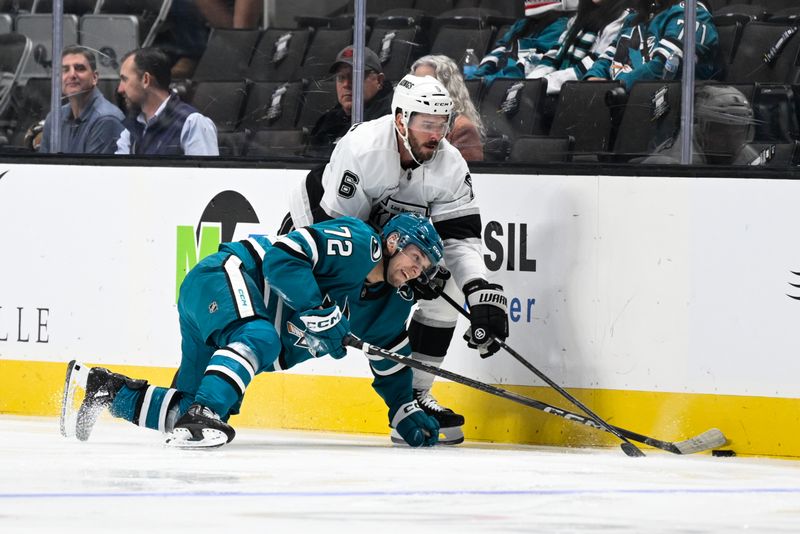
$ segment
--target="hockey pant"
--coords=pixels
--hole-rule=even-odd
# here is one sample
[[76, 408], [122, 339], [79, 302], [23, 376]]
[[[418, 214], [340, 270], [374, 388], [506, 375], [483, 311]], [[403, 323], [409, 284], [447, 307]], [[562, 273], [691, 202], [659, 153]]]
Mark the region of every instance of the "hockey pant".
[[217, 253], [206, 258], [188, 273], [181, 287], [178, 302], [182, 357], [173, 388], [151, 386], [135, 389], [125, 386], [118, 392], [110, 408], [112, 415], [128, 420], [140, 426], [167, 432], [171, 431], [175, 421], [194, 403], [209, 407], [225, 421], [239, 411], [245, 390], [256, 374], [270, 368], [281, 352], [281, 339], [274, 326], [266, 319], [267, 311], [257, 284], [239, 268], [238, 258], [226, 253]]
[[[442, 364], [453, 336], [459, 313], [448, 302], [441, 298], [431, 300], [422, 300], [413, 315], [409, 327], [408, 333], [414, 359], [439, 368]], [[413, 388], [425, 390], [430, 389], [435, 377], [429, 373], [413, 369]], [[462, 302], [464, 298], [453, 277], [447, 280], [443, 291], [456, 302]]]

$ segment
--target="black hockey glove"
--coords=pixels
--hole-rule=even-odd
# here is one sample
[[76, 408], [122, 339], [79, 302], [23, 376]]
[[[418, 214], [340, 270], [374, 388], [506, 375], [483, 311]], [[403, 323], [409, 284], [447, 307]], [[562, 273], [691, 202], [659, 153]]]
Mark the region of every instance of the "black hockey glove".
[[432, 278], [428, 278], [424, 282], [422, 277], [411, 280], [406, 284], [412, 289], [415, 300], [433, 300], [438, 298], [451, 274], [448, 270], [443, 267], [438, 267], [435, 274]]
[[497, 352], [502, 347], [495, 339], [505, 341], [508, 335], [507, 299], [503, 292], [503, 287], [498, 284], [493, 284], [481, 279], [477, 279], [465, 284], [463, 291], [470, 309], [471, 325], [463, 336], [469, 347], [477, 349], [482, 359], [486, 358]]

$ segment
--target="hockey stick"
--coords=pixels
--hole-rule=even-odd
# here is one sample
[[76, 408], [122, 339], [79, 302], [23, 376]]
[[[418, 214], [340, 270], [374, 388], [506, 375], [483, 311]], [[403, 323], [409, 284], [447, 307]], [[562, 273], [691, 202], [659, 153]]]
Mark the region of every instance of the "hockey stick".
[[[583, 411], [598, 425], [603, 429], [613, 434], [624, 442], [620, 446], [625, 453], [629, 456], [634, 457], [645, 456], [642, 452], [621, 433], [556, 383], [513, 349], [506, 344], [503, 340], [493, 337], [492, 339], [517, 360], [565, 398]], [[469, 320], [471, 320], [470, 314], [465, 310], [449, 296], [437, 288], [440, 296]]]
[[[368, 355], [381, 357], [452, 381], [556, 416], [600, 430], [615, 434], [592, 419], [513, 392], [441, 369], [370, 344], [363, 341], [351, 334], [344, 339], [344, 345], [356, 348]], [[709, 430], [691, 438], [680, 442], [663, 441], [618, 427], [611, 426], [611, 428], [626, 438], [669, 452], [682, 455], [696, 453], [723, 446], [727, 441], [722, 432], [715, 428]]]

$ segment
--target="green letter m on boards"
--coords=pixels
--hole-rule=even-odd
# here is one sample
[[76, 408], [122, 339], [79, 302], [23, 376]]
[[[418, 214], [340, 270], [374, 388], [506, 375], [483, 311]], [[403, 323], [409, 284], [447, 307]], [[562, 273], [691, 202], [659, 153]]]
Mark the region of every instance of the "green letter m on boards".
[[195, 237], [195, 228], [191, 226], [177, 226], [176, 288], [176, 303], [178, 298], [180, 287], [187, 273], [202, 259], [216, 252], [221, 242], [221, 223], [201, 223], [198, 243]]

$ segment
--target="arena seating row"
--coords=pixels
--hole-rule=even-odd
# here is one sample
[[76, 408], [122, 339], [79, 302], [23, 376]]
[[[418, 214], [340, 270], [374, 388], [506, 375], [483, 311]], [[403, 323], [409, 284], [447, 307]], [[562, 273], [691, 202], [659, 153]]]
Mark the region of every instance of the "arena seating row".
[[[335, 104], [335, 89], [328, 70], [336, 53], [352, 40], [352, 28], [329, 25], [296, 29], [214, 30], [191, 83], [184, 86], [186, 98], [216, 122], [224, 152], [232, 154], [264, 155], [277, 148], [283, 154], [300, 152], [306, 135], [320, 115]], [[545, 82], [534, 80], [498, 80], [488, 88], [473, 80], [467, 84], [487, 126], [486, 159], [497, 161], [517, 160], [530, 152], [517, 148], [520, 143], [544, 143], [543, 157], [589, 159], [612, 157], [617, 161], [650, 152], [654, 140], [674, 132], [680, 113], [680, 90], [674, 82], [666, 84], [669, 110], [655, 125], [650, 116], [654, 91], [665, 86], [663, 82], [638, 83], [625, 105], [606, 105], [605, 95], [616, 83], [568, 83], [557, 101], [545, 96]], [[724, 80], [742, 87], [762, 119], [756, 141], [788, 144], [799, 138], [795, 87], [799, 80], [800, 36], [788, 39], [768, 63], [763, 59], [782, 35], [795, 26], [791, 15], [761, 19], [728, 2], [718, 2], [717, 21], [727, 69]], [[481, 9], [462, 10], [462, 18], [449, 12], [436, 19], [436, 34], [423, 30], [418, 17], [383, 13], [373, 18], [368, 44], [379, 53], [385, 51], [387, 79], [396, 81], [405, 74], [412, 60], [425, 53], [443, 53], [457, 59], [465, 48], [473, 48], [480, 56], [504, 28], [492, 25]], [[11, 99], [20, 118], [13, 138], [19, 139], [30, 122], [43, 118], [49, 106], [49, 79], [29, 74], [26, 85], [18, 87]], [[118, 65], [111, 61], [101, 90], [114, 101]], [[586, 101], [599, 106], [587, 112]], [[766, 5], [763, 0], [749, 7]]]
[[[680, 124], [681, 99], [679, 82], [643, 82], [636, 85], [627, 98], [617, 101], [607, 99], [608, 91], [620, 86], [615, 82], [568, 82], [557, 99], [546, 96], [546, 83], [542, 80], [521, 80], [499, 79], [486, 90], [478, 83], [468, 83], [470, 93], [482, 117], [487, 133], [485, 156], [488, 161], [512, 161], [526, 155], [525, 151], [515, 151], [515, 144], [521, 139], [535, 139], [544, 144], [535, 157], [541, 160], [625, 161], [651, 153], [655, 147], [676, 132]], [[191, 98], [193, 104], [215, 120], [219, 130], [223, 153], [234, 155], [302, 154], [306, 136], [322, 112], [335, 104], [335, 91], [332, 82], [252, 82], [203, 82]], [[757, 121], [754, 143], [790, 144], [800, 139], [800, 85], [746, 83], [736, 85], [752, 103]], [[663, 90], [664, 110], [656, 117], [653, 110], [654, 93]]]

